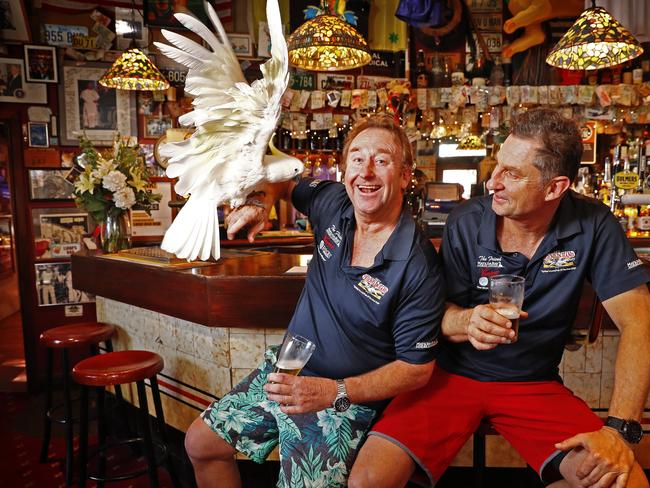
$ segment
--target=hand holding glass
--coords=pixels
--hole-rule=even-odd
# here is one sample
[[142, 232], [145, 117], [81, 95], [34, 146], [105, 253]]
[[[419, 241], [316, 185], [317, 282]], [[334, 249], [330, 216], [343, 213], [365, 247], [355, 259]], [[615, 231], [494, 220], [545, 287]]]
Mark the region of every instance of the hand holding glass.
[[516, 342], [518, 338], [519, 318], [524, 298], [525, 278], [514, 275], [498, 275], [490, 277], [489, 283], [489, 301], [496, 312], [510, 320], [514, 331], [515, 335], [511, 342]]
[[310, 358], [315, 349], [315, 344], [304, 337], [287, 332], [282, 345], [280, 349], [274, 371], [276, 373], [283, 373], [293, 375], [298, 375]]

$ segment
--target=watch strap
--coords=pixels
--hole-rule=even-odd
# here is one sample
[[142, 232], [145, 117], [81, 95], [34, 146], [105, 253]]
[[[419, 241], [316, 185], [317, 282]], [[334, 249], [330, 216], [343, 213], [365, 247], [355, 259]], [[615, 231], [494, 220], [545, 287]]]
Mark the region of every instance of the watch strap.
[[346, 391], [345, 383], [343, 379], [338, 379], [336, 380], [337, 388], [337, 397], [335, 398], [341, 398], [339, 397], [347, 396], [347, 389]]

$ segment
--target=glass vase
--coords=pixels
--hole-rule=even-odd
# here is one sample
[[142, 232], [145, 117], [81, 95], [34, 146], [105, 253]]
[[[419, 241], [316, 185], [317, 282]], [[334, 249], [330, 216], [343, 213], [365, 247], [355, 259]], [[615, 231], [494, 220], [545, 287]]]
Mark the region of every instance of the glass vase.
[[130, 248], [131, 244], [131, 226], [128, 212], [122, 212], [118, 214], [108, 214], [105, 221], [101, 225], [101, 242], [102, 248], [105, 253], [115, 253], [121, 250]]

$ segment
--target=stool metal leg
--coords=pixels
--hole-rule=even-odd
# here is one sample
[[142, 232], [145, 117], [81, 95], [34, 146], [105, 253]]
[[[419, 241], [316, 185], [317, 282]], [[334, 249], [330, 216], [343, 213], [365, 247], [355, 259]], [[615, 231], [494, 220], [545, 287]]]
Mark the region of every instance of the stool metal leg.
[[69, 372], [70, 374], [68, 351], [64, 348], [62, 351], [62, 365], [63, 375], [64, 395], [65, 435], [66, 449], [65, 472], [66, 486], [72, 486], [73, 478], [73, 436], [74, 438], [73, 429], [74, 425], [72, 412], [71, 391]]
[[44, 409], [43, 422], [44, 420], [43, 439], [40, 455], [40, 462], [43, 463], [47, 461], [49, 446], [51, 438], [51, 420], [49, 416], [50, 410], [52, 408], [53, 384], [53, 351], [51, 348], [47, 348], [46, 373], [46, 401]]
[[[119, 414], [119, 419], [123, 426], [123, 432], [116, 432], [114, 429], [114, 433], [122, 437], [129, 438], [134, 437], [131, 431], [128, 420], [129, 418], [125, 407], [125, 403], [122, 392], [121, 385], [117, 384], [118, 385], [113, 385], [117, 402], [117, 407]], [[113, 352], [113, 348], [112, 341], [109, 339], [105, 341], [105, 342], [107, 352]]]
[[80, 436], [78, 461], [79, 465], [79, 471], [78, 488], [85, 488], [86, 484], [87, 472], [88, 442], [88, 387], [82, 385], [81, 390], [80, 422]]
[[[105, 446], [107, 437], [106, 432], [105, 400], [105, 388], [97, 388], [97, 417], [98, 439], [98, 446], [100, 447], [99, 456], [99, 476], [102, 478], [106, 478], [106, 450], [101, 448]], [[104, 486], [104, 481], [98, 481], [97, 486], [100, 488]]]
[[150, 479], [150, 487], [157, 488], [159, 487], [152, 437], [149, 423], [148, 404], [146, 394], [144, 381], [137, 381], [138, 400], [144, 440], [145, 450], [145, 455], [148, 465], [148, 471]]
[[167, 450], [167, 454], [166, 465], [174, 487], [180, 487], [180, 483], [176, 474], [169, 448], [170, 444], [168, 442], [166, 432], [166, 425], [163, 412], [159, 388], [156, 375], [150, 379], [152, 391], [152, 395], [161, 439]]

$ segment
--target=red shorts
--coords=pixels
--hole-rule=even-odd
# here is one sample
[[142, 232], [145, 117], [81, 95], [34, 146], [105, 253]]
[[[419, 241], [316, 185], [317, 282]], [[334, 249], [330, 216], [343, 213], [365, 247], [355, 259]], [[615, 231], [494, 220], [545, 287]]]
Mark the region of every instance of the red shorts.
[[540, 474], [545, 465], [560, 452], [553, 445], [579, 433], [599, 430], [604, 423], [586, 404], [558, 381], [516, 382], [483, 382], [451, 374], [436, 366], [428, 384], [423, 388], [400, 395], [391, 402], [369, 434], [383, 437], [405, 449], [419, 467], [423, 469], [433, 485], [441, 476], [456, 454], [476, 429], [483, 418], [489, 420], [492, 425], [520, 454]]

